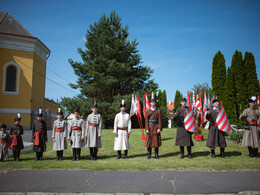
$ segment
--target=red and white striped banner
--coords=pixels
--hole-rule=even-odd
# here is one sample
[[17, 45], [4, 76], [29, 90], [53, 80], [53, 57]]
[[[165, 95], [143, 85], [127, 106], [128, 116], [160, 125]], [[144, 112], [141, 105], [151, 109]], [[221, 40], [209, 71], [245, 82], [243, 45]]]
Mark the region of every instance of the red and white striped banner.
[[260, 129], [260, 114], [259, 112], [259, 116], [257, 121], [258, 129]]
[[218, 127], [220, 131], [221, 131], [225, 132], [230, 131], [231, 127], [230, 126], [230, 122], [229, 124], [228, 118], [225, 111], [223, 106], [221, 101], [221, 108], [219, 113], [218, 114], [216, 121]]
[[196, 122], [195, 120], [194, 113], [192, 109], [191, 108], [187, 115], [184, 119], [184, 121], [185, 129], [190, 132], [196, 132], [197, 130]]

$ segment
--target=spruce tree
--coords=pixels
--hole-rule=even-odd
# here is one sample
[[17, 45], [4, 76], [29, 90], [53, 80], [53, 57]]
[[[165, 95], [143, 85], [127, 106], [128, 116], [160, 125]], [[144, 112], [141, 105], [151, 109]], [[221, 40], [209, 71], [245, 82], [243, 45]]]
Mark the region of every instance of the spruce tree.
[[219, 51], [215, 54], [215, 55], [213, 59], [212, 66], [212, 81], [211, 79], [212, 84], [212, 88], [215, 93], [217, 96], [219, 100], [223, 101], [224, 99], [224, 88], [226, 80], [226, 68], [224, 55]]
[[163, 106], [167, 106], [167, 97], [166, 92], [164, 89], [162, 93], [161, 104]]
[[160, 107], [161, 107], [162, 99], [162, 93], [160, 89], [158, 92], [157, 106]]
[[249, 52], [245, 52], [244, 58], [245, 72], [245, 82], [247, 93], [247, 100], [249, 100], [252, 96], [256, 96], [259, 92], [259, 82], [257, 78], [256, 68], [255, 59], [253, 53]]

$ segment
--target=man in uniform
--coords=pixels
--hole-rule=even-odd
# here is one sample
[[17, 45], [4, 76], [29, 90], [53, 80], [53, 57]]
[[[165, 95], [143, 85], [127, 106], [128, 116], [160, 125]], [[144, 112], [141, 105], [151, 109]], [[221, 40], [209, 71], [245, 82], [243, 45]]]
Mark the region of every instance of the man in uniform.
[[1, 125], [0, 138], [0, 161], [2, 162], [4, 158], [7, 158], [8, 156], [8, 145], [10, 138], [9, 134], [6, 130], [7, 128], [8, 127], [4, 124]]
[[36, 152], [36, 160], [43, 160], [42, 155], [43, 157], [43, 152], [46, 151], [47, 133], [47, 127], [46, 123], [43, 119], [43, 115], [41, 107], [40, 106], [39, 111], [36, 117], [37, 119], [33, 121], [32, 128], [32, 135], [33, 147], [33, 151]]
[[95, 100], [94, 103], [92, 107], [92, 113], [89, 115], [88, 115], [86, 123], [86, 147], [89, 148], [91, 157], [91, 160], [97, 160], [97, 156], [98, 148], [100, 148], [102, 147], [101, 138], [101, 132], [102, 120], [101, 115], [97, 113], [98, 107], [99, 106], [95, 103], [97, 102]]
[[66, 149], [67, 149], [66, 135], [67, 135], [66, 121], [64, 120], [63, 119], [63, 113], [59, 107], [58, 109], [57, 116], [57, 120], [54, 121], [52, 134], [53, 144], [53, 150], [57, 152], [57, 160], [63, 161], [63, 150]]
[[259, 115], [260, 109], [260, 105], [258, 105], [258, 109], [256, 109], [254, 108], [255, 104], [255, 97], [251, 97], [251, 98], [249, 101], [249, 108], [245, 109], [241, 115], [241, 117], [240, 115], [241, 120], [246, 120], [248, 128], [245, 129], [243, 138], [242, 142], [242, 146], [244, 146], [248, 147], [249, 154], [250, 158], [257, 157], [258, 153], [259, 141], [259, 133], [257, 125], [257, 120]]
[[21, 134], [22, 136], [23, 132], [23, 128], [20, 124], [21, 119], [20, 114], [19, 112], [17, 115], [18, 116], [14, 118], [14, 125], [12, 126], [11, 127], [10, 133], [11, 137], [9, 145], [9, 148], [13, 150], [13, 161], [20, 161], [20, 152], [24, 147]]
[[152, 148], [155, 148], [155, 158], [158, 159], [159, 159], [159, 148], [161, 145], [161, 137], [160, 132], [162, 131], [162, 127], [161, 110], [156, 108], [156, 102], [153, 93], [152, 94], [151, 101], [150, 99], [151, 108], [146, 111], [145, 120], [146, 138], [145, 145], [147, 149], [148, 153], [148, 159], [150, 159], [151, 158]]
[[74, 113], [75, 118], [73, 119], [72, 120], [69, 126], [69, 133], [68, 140], [71, 142], [73, 155], [73, 161], [77, 160], [78, 161], [80, 160], [81, 148], [82, 147], [84, 147], [84, 137], [85, 125], [84, 120], [80, 118], [80, 112], [77, 108], [76, 110], [75, 108]]
[[175, 145], [178, 146], [180, 146], [181, 159], [185, 158], [184, 157], [184, 146], [187, 146], [188, 156], [188, 158], [192, 159], [191, 152], [191, 146], [194, 146], [194, 144], [192, 140], [192, 133], [187, 131], [185, 128], [184, 121], [185, 118], [190, 110], [190, 108], [186, 106], [187, 99], [183, 98], [180, 103], [181, 103], [181, 107], [177, 109], [176, 113], [174, 114], [173, 119], [178, 121], [177, 132]]
[[125, 152], [125, 158], [128, 159], [128, 151], [130, 148], [129, 140], [129, 136], [131, 132], [131, 121], [130, 116], [129, 114], [125, 112], [126, 106], [124, 102], [124, 100], [122, 100], [122, 102], [120, 105], [120, 113], [119, 113], [115, 116], [114, 123], [114, 129], [113, 133], [115, 134], [114, 149], [114, 150], [119, 152], [118, 153], [117, 159], [120, 159], [121, 157], [121, 150], [124, 150]]
[[206, 118], [211, 124], [209, 131], [208, 137], [206, 145], [208, 147], [211, 149], [211, 154], [212, 158], [215, 158], [215, 149], [216, 147], [220, 147], [220, 156], [223, 158], [225, 158], [224, 151], [225, 151], [225, 147], [227, 147], [226, 141], [225, 138], [225, 132], [219, 130], [216, 121], [219, 111], [219, 102], [216, 98], [214, 101], [213, 99], [213, 108], [208, 111], [207, 110]]

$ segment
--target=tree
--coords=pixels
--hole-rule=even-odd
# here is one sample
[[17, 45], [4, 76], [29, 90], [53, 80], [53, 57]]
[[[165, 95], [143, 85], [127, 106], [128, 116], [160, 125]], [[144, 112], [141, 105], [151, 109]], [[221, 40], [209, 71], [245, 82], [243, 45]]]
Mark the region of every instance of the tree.
[[225, 98], [223, 102], [225, 110], [227, 114], [230, 124], [237, 124], [238, 120], [237, 122], [236, 98], [235, 88], [234, 79], [234, 75], [232, 70], [231, 67], [228, 67], [227, 74], [227, 79], [225, 85]]
[[215, 54], [215, 55], [213, 59], [212, 66], [212, 78], [211, 82], [212, 84], [212, 88], [215, 93], [218, 97], [219, 100], [223, 101], [224, 99], [224, 88], [226, 80], [226, 68], [224, 55], [219, 51]]
[[[176, 90], [174, 101], [174, 109], [173, 113], [175, 113], [178, 108], [182, 106], [181, 105], [180, 102], [183, 97], [179, 90]], [[177, 121], [173, 121], [173, 126], [177, 127], [175, 126], [177, 126]]]
[[[200, 84], [195, 84], [192, 89], [193, 90], [195, 94], [195, 99], [196, 97], [197, 92], [201, 91], [201, 99], [203, 105], [204, 99], [204, 94], [205, 90], [208, 95], [208, 92], [210, 97], [211, 97], [213, 93], [211, 88], [210, 88], [208, 83], [205, 82], [201, 84], [199, 83]], [[193, 92], [190, 92], [191, 102], [192, 100], [192, 98]]]
[[[92, 105], [94, 97], [96, 99], [98, 104], [102, 105], [100, 112], [105, 122], [105, 127], [112, 127], [114, 115], [118, 112], [119, 99], [125, 96], [128, 100], [130, 105], [131, 94], [143, 90], [149, 91], [156, 90], [159, 86], [150, 79], [153, 71], [149, 66], [143, 66], [141, 63], [141, 57], [137, 48], [138, 44], [137, 40], [130, 41], [128, 38], [128, 26], [123, 27], [119, 15], [113, 10], [109, 16], [103, 15], [99, 20], [89, 27], [86, 36], [85, 50], [79, 48], [78, 52], [82, 58], [82, 62], [76, 62], [69, 58], [69, 62], [73, 68], [75, 73], [78, 77], [77, 82], [69, 85], [74, 89], [79, 88], [82, 95], [72, 98], [62, 98], [62, 103], [68, 105], [70, 101], [76, 105], [75, 101], [81, 102], [76, 107], [84, 104], [88, 105]], [[85, 109], [83, 115], [87, 115]], [[81, 106], [80, 109], [84, 109]]]
[[162, 93], [160, 89], [158, 92], [158, 97], [157, 102], [159, 108], [161, 106], [162, 94]]
[[252, 96], [256, 96], [259, 92], [259, 82], [257, 78], [256, 68], [255, 59], [253, 53], [249, 52], [245, 52], [244, 58], [245, 74], [245, 84], [247, 92], [247, 100], [249, 100]]

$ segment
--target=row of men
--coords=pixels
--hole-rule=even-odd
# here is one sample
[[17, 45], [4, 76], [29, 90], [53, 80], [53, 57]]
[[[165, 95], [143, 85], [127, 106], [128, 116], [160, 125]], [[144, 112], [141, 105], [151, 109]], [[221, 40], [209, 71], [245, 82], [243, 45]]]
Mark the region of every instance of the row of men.
[[[73, 161], [80, 161], [81, 147], [87, 147], [90, 151], [91, 160], [96, 160], [98, 149], [102, 147], [101, 138], [101, 130], [102, 118], [98, 112], [98, 107], [95, 101], [92, 107], [92, 113], [87, 118], [86, 123], [81, 119], [79, 110], [75, 109], [74, 112], [75, 117], [69, 125], [68, 132], [68, 138], [69, 142], [72, 147]], [[159, 160], [159, 148], [162, 144], [161, 139], [162, 124], [161, 111], [156, 106], [156, 102], [152, 95], [150, 110], [146, 110], [145, 125], [146, 137], [145, 146], [150, 160], [153, 147], [155, 151], [155, 158]], [[129, 138], [131, 131], [131, 119], [128, 113], [125, 112], [126, 106], [123, 99], [120, 108], [120, 112], [115, 116], [113, 133], [115, 134], [114, 149], [117, 153], [117, 159], [121, 159], [121, 152], [123, 149], [126, 159], [128, 159], [128, 150], [130, 149]], [[248, 147], [250, 158], [257, 157], [259, 144], [259, 133], [257, 127], [257, 119], [259, 115], [260, 105], [255, 110], [255, 100], [249, 99], [249, 108], [244, 110], [240, 117], [242, 120], [246, 120], [248, 128], [245, 130], [242, 145]], [[20, 115], [14, 119], [15, 122], [10, 131], [11, 139], [6, 129], [6, 125], [1, 125], [0, 140], [0, 154], [1, 162], [8, 153], [8, 147], [13, 150], [13, 161], [20, 161], [20, 150], [24, 148], [22, 139], [23, 129], [20, 123], [21, 119]], [[206, 146], [210, 148], [212, 158], [215, 158], [215, 148], [220, 146], [220, 156], [225, 159], [224, 151], [227, 146], [225, 138], [226, 134], [218, 129], [216, 121], [219, 111], [219, 100], [214, 100], [212, 109], [207, 112], [206, 117], [210, 124], [209, 134], [207, 140]], [[184, 97], [180, 102], [181, 107], [177, 109], [174, 115], [174, 119], [178, 121], [176, 140], [175, 145], [180, 147], [180, 158], [184, 159], [184, 147], [187, 147], [188, 154], [188, 158], [192, 159], [191, 147], [195, 145], [192, 140], [192, 133], [186, 130], [184, 124], [184, 118], [188, 113], [190, 108], [185, 106], [187, 101]], [[37, 118], [33, 123], [32, 128], [33, 151], [36, 152], [36, 160], [42, 160], [43, 152], [46, 151], [47, 133], [47, 128], [46, 123], [43, 119], [43, 115], [40, 108]], [[57, 152], [57, 160], [63, 160], [63, 150], [67, 148], [67, 140], [66, 142], [67, 132], [66, 123], [63, 119], [63, 113], [59, 108], [57, 115], [57, 120], [54, 121], [52, 134], [53, 142], [53, 150]], [[86, 137], [86, 143], [83, 141]]]

